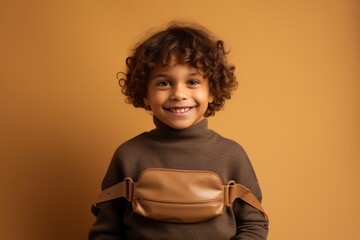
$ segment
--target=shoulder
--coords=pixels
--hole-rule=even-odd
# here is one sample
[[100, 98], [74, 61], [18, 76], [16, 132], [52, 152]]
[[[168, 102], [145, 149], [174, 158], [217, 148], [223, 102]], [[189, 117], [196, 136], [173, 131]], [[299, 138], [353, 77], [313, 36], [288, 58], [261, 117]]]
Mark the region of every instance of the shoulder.
[[216, 146], [214, 148], [216, 152], [221, 152], [220, 158], [223, 163], [227, 162], [226, 166], [231, 166], [228, 170], [229, 178], [236, 180], [240, 182], [247, 182], [246, 178], [251, 178], [256, 179], [255, 173], [252, 165], [247, 153], [244, 149], [241, 144], [240, 144], [234, 140], [224, 137], [217, 133], [213, 137], [217, 139], [214, 142]]
[[145, 148], [149, 141], [150, 140], [148, 132], [144, 132], [134, 137], [129, 139], [122, 143], [117, 147], [115, 151], [115, 155], [120, 156], [125, 155], [123, 154], [130, 155], [135, 155], [142, 151], [141, 150]]
[[241, 144], [240, 144], [236, 141], [229, 138], [225, 137], [218, 133], [214, 131], [212, 132], [214, 132], [212, 142], [218, 146], [218, 147], [229, 150], [229, 152], [232, 152], [236, 154], [242, 153], [243, 155], [245, 152], [245, 151]]
[[148, 132], [144, 132], [120, 144], [116, 149], [110, 162], [104, 181], [105, 186], [109, 186], [123, 180], [124, 177], [128, 175], [127, 169], [131, 168], [132, 166], [137, 164], [132, 160], [139, 159], [143, 155], [146, 144], [148, 137]]

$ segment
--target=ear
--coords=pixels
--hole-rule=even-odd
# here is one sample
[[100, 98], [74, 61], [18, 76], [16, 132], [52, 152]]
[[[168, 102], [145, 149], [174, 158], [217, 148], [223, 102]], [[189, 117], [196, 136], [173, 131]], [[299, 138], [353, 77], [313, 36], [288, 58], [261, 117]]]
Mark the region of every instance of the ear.
[[149, 100], [147, 96], [143, 98], [143, 101], [146, 106], [150, 105], [149, 104]]
[[214, 100], [214, 98], [212, 94], [210, 94], [208, 99], [208, 103], [212, 103]]
[[143, 98], [143, 100], [145, 107], [146, 110], [151, 110], [150, 106], [150, 102], [147, 96]]

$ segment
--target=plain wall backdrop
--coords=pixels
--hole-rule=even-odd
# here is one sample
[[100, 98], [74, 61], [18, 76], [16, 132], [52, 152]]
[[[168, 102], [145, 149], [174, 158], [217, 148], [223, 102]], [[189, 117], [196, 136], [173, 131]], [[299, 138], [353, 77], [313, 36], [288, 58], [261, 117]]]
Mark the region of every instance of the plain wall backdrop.
[[236, 67], [239, 87], [224, 109], [209, 119], [210, 128], [229, 138], [236, 140], [245, 148], [256, 170], [264, 194], [263, 205], [270, 217], [270, 229], [269, 240], [360, 240], [360, 206], [360, 126], [360, 2], [355, 0], [231, 0], [132, 1], [118, 0], [94, 1], [27, 1], [1, 0], [0, 5], [0, 110], [1, 189], [0, 204], [0, 239], [25, 240], [43, 240], [86, 239], [88, 231], [95, 218], [90, 214], [90, 207], [100, 191], [100, 185], [115, 148], [124, 141], [142, 132], [153, 128], [152, 119], [149, 113], [126, 104], [117, 83], [116, 73], [123, 70], [125, 57], [138, 40], [174, 19], [182, 19], [201, 23], [226, 43], [225, 47], [231, 51], [229, 59]]

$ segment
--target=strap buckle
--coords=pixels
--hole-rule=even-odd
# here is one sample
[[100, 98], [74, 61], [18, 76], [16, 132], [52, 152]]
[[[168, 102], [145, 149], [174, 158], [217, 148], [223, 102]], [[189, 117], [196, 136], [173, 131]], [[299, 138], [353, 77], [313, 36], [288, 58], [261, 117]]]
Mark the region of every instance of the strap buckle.
[[127, 176], [124, 180], [124, 195], [125, 195], [124, 197], [130, 202], [132, 201], [133, 195], [134, 182], [133, 182], [132, 178], [128, 177]]
[[235, 181], [232, 180], [228, 182], [227, 185], [224, 186], [224, 203], [226, 207], [230, 207], [233, 201], [231, 195], [230, 197], [231, 193], [231, 189], [236, 185]]

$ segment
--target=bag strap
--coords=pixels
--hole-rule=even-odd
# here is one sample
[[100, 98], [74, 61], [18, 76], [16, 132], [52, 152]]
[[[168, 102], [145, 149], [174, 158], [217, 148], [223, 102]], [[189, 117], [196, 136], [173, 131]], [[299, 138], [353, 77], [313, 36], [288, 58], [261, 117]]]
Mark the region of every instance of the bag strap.
[[235, 199], [239, 198], [251, 206], [255, 208], [261, 212], [267, 220], [269, 218], [268, 217], [261, 205], [261, 204], [254, 194], [247, 188], [243, 185], [239, 184], [237, 184], [233, 181], [230, 181], [227, 186], [228, 186], [229, 191], [228, 192], [228, 202], [229, 204], [234, 203]]
[[99, 203], [111, 200], [118, 198], [125, 198], [130, 202], [132, 201], [133, 183], [134, 183], [132, 179], [130, 177], [126, 177], [123, 182], [121, 182], [110, 187], [104, 190], [100, 193], [100, 195], [94, 205], [96, 205]]
[[[246, 203], [262, 212], [265, 218], [268, 219], [268, 218], [258, 199], [256, 197], [250, 190], [243, 185], [237, 184], [233, 181], [231, 181], [226, 185], [224, 185], [225, 191], [225, 197], [224, 201], [226, 206], [229, 206], [238, 198], [242, 199]], [[123, 182], [121, 182], [110, 187], [101, 192], [101, 193], [95, 204], [94, 203], [93, 208], [97, 208], [97, 204], [103, 202], [111, 200], [118, 198], [126, 198], [130, 203], [132, 200], [133, 191], [134, 183], [130, 177], [126, 177]]]

